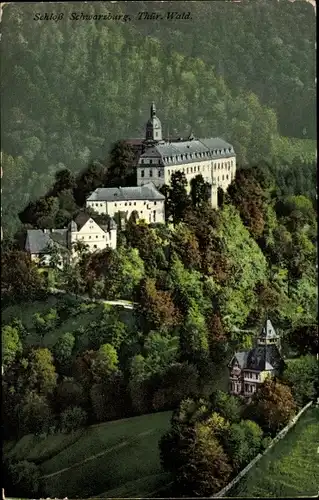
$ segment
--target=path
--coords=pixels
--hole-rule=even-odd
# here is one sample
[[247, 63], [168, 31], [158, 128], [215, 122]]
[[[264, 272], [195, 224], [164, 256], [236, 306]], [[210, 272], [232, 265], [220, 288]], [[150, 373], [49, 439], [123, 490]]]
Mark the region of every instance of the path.
[[77, 295], [73, 293], [58, 289], [54, 288], [49, 288], [49, 292], [53, 294], [66, 294], [81, 298], [82, 299], [86, 301], [102, 303], [109, 305], [117, 306], [121, 306], [126, 309], [131, 310], [133, 310], [136, 303], [126, 300], [111, 300], [97, 299], [91, 298], [87, 295]]
[[151, 434], [154, 430], [155, 429], [151, 429], [138, 434], [133, 438], [134, 439], [124, 441], [121, 443], [89, 457], [68, 467], [62, 469], [53, 473], [46, 475], [40, 477], [39, 479], [46, 479], [68, 471], [102, 456], [115, 450], [118, 450], [132, 443], [136, 440], [137, 437], [145, 436]]

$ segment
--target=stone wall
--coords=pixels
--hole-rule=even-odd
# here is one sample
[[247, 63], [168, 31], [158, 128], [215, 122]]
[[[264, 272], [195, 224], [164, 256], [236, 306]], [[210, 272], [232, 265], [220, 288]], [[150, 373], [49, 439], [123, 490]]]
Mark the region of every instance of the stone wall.
[[234, 479], [227, 485], [221, 490], [211, 498], [217, 498], [222, 497], [242, 479], [261, 458], [279, 441], [285, 436], [290, 429], [294, 426], [301, 416], [313, 403], [311, 400], [306, 406], [302, 408], [296, 416], [288, 423], [286, 427], [281, 430], [271, 442], [270, 444], [262, 454], [258, 454]]

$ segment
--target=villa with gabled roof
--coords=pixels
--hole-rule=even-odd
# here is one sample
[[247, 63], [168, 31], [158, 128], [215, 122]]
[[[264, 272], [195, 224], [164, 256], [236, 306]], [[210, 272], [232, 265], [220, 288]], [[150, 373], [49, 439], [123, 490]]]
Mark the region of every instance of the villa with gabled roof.
[[280, 373], [284, 367], [284, 362], [280, 352], [280, 339], [273, 326], [270, 319], [266, 318], [263, 326], [257, 338], [257, 345], [251, 350], [235, 352], [229, 364], [229, 389], [231, 394], [246, 397], [251, 397], [255, 392], [258, 386], [268, 377], [272, 377]]

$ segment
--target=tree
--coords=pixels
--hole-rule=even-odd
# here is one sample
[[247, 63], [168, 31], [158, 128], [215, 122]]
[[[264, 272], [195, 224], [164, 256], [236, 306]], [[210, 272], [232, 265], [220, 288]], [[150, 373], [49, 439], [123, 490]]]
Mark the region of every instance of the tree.
[[22, 353], [22, 345], [19, 337], [19, 333], [17, 329], [9, 325], [5, 325], [7, 326], [2, 327], [1, 331], [2, 343], [2, 365], [4, 369], [12, 363], [15, 359], [17, 355]]
[[15, 491], [17, 495], [22, 496], [27, 494], [35, 496], [38, 492], [39, 488], [39, 482], [40, 472], [38, 468], [35, 463], [25, 460], [15, 463], [11, 463], [9, 466], [9, 473], [11, 477], [11, 482], [16, 487]]
[[99, 349], [94, 360], [92, 364], [92, 371], [93, 377], [97, 383], [109, 377], [110, 375], [118, 370], [118, 359], [117, 352], [113, 346], [109, 344], [103, 344]]
[[239, 421], [240, 417], [240, 403], [238, 399], [234, 396], [228, 394], [228, 393], [218, 390], [210, 396], [213, 408], [217, 412], [223, 417], [230, 422], [234, 422], [235, 423]]
[[90, 391], [90, 395], [93, 412], [97, 422], [101, 422], [125, 417], [128, 413], [128, 406], [129, 404], [125, 381], [122, 374], [117, 372], [110, 375], [109, 378], [102, 383], [93, 385]]
[[249, 412], [254, 420], [267, 432], [275, 433], [282, 427], [288, 423], [295, 413], [296, 407], [290, 388], [275, 380], [267, 379], [264, 383], [260, 385], [253, 397]]
[[168, 199], [168, 212], [167, 217], [171, 216], [174, 224], [181, 222], [185, 218], [186, 213], [190, 206], [190, 201], [186, 191], [187, 184], [187, 180], [185, 174], [179, 171], [172, 174], [169, 192]]
[[228, 430], [227, 434], [224, 439], [224, 447], [226, 451], [231, 459], [233, 467], [236, 471], [240, 469], [257, 455], [261, 448], [263, 433], [261, 428], [255, 422], [248, 420], [242, 420], [238, 423], [233, 423]]
[[301, 407], [311, 400], [314, 399], [318, 392], [319, 370], [319, 366], [315, 356], [307, 355], [308, 356], [303, 356], [298, 359], [292, 359], [288, 364], [283, 374], [283, 381], [291, 387], [291, 391], [296, 403]]
[[56, 390], [54, 400], [56, 405], [59, 412], [63, 411], [69, 407], [78, 406], [83, 406], [87, 403], [87, 399], [83, 389], [82, 385], [73, 378], [71, 376], [70, 378], [66, 378], [60, 382]]
[[49, 349], [45, 348], [40, 348], [36, 349], [32, 348], [28, 357], [27, 372], [28, 373], [27, 382], [31, 390], [36, 390], [41, 395], [48, 395], [53, 393], [56, 387], [57, 376], [53, 362], [53, 357]]
[[50, 407], [46, 398], [33, 392], [31, 392], [25, 396], [19, 406], [18, 415], [19, 413], [19, 431], [25, 434], [31, 433], [38, 435], [48, 430], [52, 417], [52, 412]]
[[39, 273], [36, 265], [31, 261], [29, 256], [24, 252], [13, 250], [5, 252], [1, 252], [1, 267], [2, 271], [1, 278], [1, 284], [2, 296], [8, 297], [14, 301], [18, 301], [27, 299], [30, 300], [37, 297], [44, 292], [45, 286], [44, 278]]
[[216, 426], [217, 422], [215, 416], [211, 419], [199, 420], [192, 425], [182, 424], [174, 424], [170, 432], [164, 435], [159, 444], [161, 456], [161, 460], [164, 470], [172, 473], [174, 480], [176, 491], [183, 495], [202, 496], [208, 496], [214, 494], [226, 484], [232, 471], [228, 458], [216, 435]]
[[153, 396], [152, 405], [155, 410], [168, 410], [175, 409], [183, 399], [196, 396], [198, 394], [199, 384], [199, 374], [195, 366], [185, 363], [174, 363], [159, 377], [160, 381], [160, 385], [156, 384], [157, 388]]
[[53, 348], [53, 352], [56, 359], [61, 365], [65, 365], [70, 361], [75, 343], [75, 337], [71, 333], [67, 332], [60, 337], [56, 343]]
[[291, 331], [288, 337], [288, 340], [291, 346], [298, 351], [300, 355], [312, 354], [315, 355], [319, 352], [319, 343], [318, 328], [317, 324], [312, 324], [308, 325], [298, 326]]
[[134, 170], [134, 161], [136, 160], [136, 156], [132, 147], [126, 141], [122, 140], [115, 143], [111, 149], [110, 158], [110, 164], [109, 169], [107, 175], [107, 180], [109, 185], [116, 186], [128, 186], [132, 185], [136, 183], [136, 174]]
[[68, 433], [76, 430], [81, 428], [85, 426], [87, 419], [87, 415], [85, 411], [81, 408], [77, 406], [69, 408], [62, 412], [60, 418], [61, 422], [61, 426], [62, 432]]
[[168, 329], [178, 324], [179, 320], [179, 312], [175, 305], [169, 292], [158, 290], [156, 288], [156, 283], [154, 279], [146, 278], [141, 281], [136, 294], [136, 301], [138, 302], [137, 313], [146, 323], [148, 332], [150, 330]]
[[195, 176], [191, 181], [191, 190], [190, 194], [192, 201], [193, 206], [197, 208], [201, 207], [201, 206], [209, 201], [210, 197], [210, 187], [209, 183], [204, 181], [202, 174]]
[[57, 195], [63, 191], [68, 190], [72, 190], [75, 186], [75, 177], [73, 173], [68, 169], [63, 169], [55, 173], [55, 181], [54, 185], [52, 189], [52, 196], [56, 196]]

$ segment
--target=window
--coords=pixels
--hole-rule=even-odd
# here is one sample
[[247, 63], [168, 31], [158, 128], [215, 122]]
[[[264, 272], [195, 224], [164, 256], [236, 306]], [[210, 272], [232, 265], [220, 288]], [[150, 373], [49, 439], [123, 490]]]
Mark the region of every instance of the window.
[[229, 176], [227, 174], [226, 177], [227, 181], [229, 178]]
[[187, 175], [189, 172], [189, 168], [187, 168]]
[[117, 203], [115, 203], [114, 206], [117, 207]]
[[219, 177], [218, 175], [217, 180], [219, 183]]
[[97, 248], [97, 245], [94, 245], [94, 248]]
[[96, 238], [98, 238], [98, 235], [96, 235]]
[[149, 164], [152, 164], [152, 159], [150, 159], [149, 162]]
[[193, 173], [193, 168], [191, 166], [190, 169], [191, 173]]
[[215, 164], [214, 169], [215, 171], [217, 167], [217, 166]]
[[125, 206], [127, 206], [127, 202], [125, 202]]
[[144, 164], [144, 159], [141, 159], [141, 164]]
[[170, 175], [170, 170], [168, 170], [168, 175]]
[[149, 174], [150, 178], [151, 177], [153, 176], [152, 169], [150, 169]]
[[222, 180], [224, 180], [224, 174], [222, 177]]
[[134, 206], [136, 206], [136, 202], [134, 202]]
[[154, 204], [155, 205], [158, 203], [155, 201]]
[[143, 178], [145, 174], [144, 170], [141, 170], [141, 177]]
[[162, 171], [158, 170], [158, 177], [161, 177], [161, 172]]
[[84, 236], [82, 236], [82, 240], [84, 240]]
[[90, 234], [89, 239], [91, 239], [91, 235]]
[[103, 240], [105, 237], [105, 235], [102, 235]]
[[129, 202], [129, 206], [131, 206], [131, 202]]
[[146, 201], [144, 201], [144, 205], [146, 205]]

